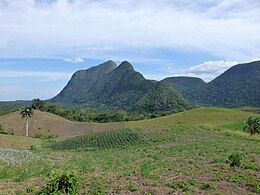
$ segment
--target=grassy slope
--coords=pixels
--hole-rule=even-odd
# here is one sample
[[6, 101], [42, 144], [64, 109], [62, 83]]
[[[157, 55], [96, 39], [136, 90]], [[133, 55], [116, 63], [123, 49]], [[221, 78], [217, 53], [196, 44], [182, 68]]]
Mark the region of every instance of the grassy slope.
[[0, 148], [20, 148], [18, 149], [26, 148], [30, 148], [31, 145], [37, 145], [42, 143], [43, 142], [39, 139], [32, 138], [28, 137], [28, 138], [20, 136], [8, 135], [4, 135], [0, 134]]
[[[35, 111], [33, 117], [29, 119], [29, 135], [34, 136], [38, 129], [40, 128], [48, 134], [53, 133], [58, 135], [58, 140], [61, 140], [75, 136], [82, 135], [91, 132], [103, 131], [105, 130], [122, 128], [122, 124], [118, 123], [108, 124], [100, 124], [88, 123], [72, 122], [59, 116], [49, 113], [45, 112]], [[15, 112], [6, 115], [0, 116], [0, 123], [3, 127], [5, 131], [12, 132], [16, 135], [23, 136], [25, 131], [25, 120], [21, 118], [20, 112]]]
[[[260, 190], [260, 140], [259, 136], [251, 136], [245, 133], [238, 131], [231, 131], [220, 127], [224, 125], [239, 123], [248, 117], [254, 114], [235, 110], [212, 108], [201, 108], [156, 119], [126, 123], [126, 127], [130, 128], [137, 133], [144, 142], [129, 146], [101, 149], [70, 151], [54, 151], [46, 150], [34, 152], [44, 159], [32, 164], [28, 163], [26, 167], [26, 173], [24, 166], [18, 167], [8, 166], [0, 164], [0, 192], [9, 194], [20, 189], [25, 190], [29, 184], [34, 184], [36, 188], [42, 186], [42, 180], [47, 177], [51, 170], [73, 171], [80, 177], [80, 192], [88, 194], [127, 194], [131, 193], [136, 194], [161, 194], [182, 193], [187, 192], [191, 194], [214, 194], [218, 193], [227, 194], [249, 194]], [[241, 166], [234, 169], [230, 168], [229, 163], [227, 164], [228, 156], [235, 152], [239, 152], [243, 157]], [[1, 185], [8, 181], [11, 182], [7, 185]]]
[[250, 116], [260, 116], [249, 112], [240, 111], [242, 110], [231, 109], [219, 108], [212, 107], [210, 108], [200, 108], [194, 109], [179, 113], [163, 117], [147, 120], [129, 122], [125, 126], [130, 128], [137, 127], [144, 127], [153, 126], [172, 125], [183, 124], [196, 125], [204, 125], [213, 127], [225, 127], [233, 130], [238, 129], [242, 129], [243, 125], [243, 121]]

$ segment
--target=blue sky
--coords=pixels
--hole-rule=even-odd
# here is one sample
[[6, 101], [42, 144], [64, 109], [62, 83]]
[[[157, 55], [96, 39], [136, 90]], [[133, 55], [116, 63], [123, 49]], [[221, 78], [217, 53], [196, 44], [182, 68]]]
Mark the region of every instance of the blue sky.
[[211, 80], [233, 65], [241, 63], [260, 59], [260, 1], [254, 0], [145, 0], [36, 0], [0, 0], [0, 100], [32, 99], [38, 97], [42, 99], [47, 99], [57, 94], [65, 85], [76, 70], [85, 69], [111, 59], [118, 64], [122, 61], [127, 60], [133, 64], [136, 70], [141, 72], [146, 78], [159, 80], [166, 77], [183, 75], [200, 77], [207, 81]]

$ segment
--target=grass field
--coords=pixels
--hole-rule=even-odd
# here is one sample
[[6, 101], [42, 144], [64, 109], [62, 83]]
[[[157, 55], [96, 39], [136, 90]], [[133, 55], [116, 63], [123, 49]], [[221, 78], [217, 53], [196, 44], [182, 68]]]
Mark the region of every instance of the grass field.
[[[260, 136], [251, 136], [239, 130], [245, 119], [254, 114], [237, 110], [213, 108], [200, 108], [181, 113], [149, 120], [125, 123], [125, 129], [92, 132], [85, 135], [40, 147], [38, 150], [28, 151], [28, 161], [20, 163], [17, 151], [8, 151], [13, 159], [11, 164], [0, 160], [0, 194], [25, 194], [27, 189], [33, 186], [35, 190], [31, 194], [35, 193], [41, 189], [52, 170], [66, 171], [73, 171], [78, 177], [80, 182], [78, 194], [209, 194], [255, 194], [260, 193]], [[231, 168], [228, 157], [233, 153], [239, 153], [242, 158], [240, 167]], [[0, 159], [7, 151], [0, 151]], [[49, 149], [54, 146], [55, 150]]]

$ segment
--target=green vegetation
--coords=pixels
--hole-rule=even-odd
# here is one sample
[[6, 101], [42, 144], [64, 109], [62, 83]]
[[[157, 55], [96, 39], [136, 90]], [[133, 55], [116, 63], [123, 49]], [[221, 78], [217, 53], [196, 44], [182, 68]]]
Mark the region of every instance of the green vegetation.
[[241, 163], [242, 158], [241, 154], [237, 153], [235, 153], [231, 154], [228, 158], [229, 162], [230, 162], [230, 166], [234, 168], [235, 167], [239, 167]]
[[60, 193], [65, 194], [69, 194], [74, 195], [72, 194], [77, 194], [78, 187], [78, 183], [79, 183], [78, 179], [74, 173], [61, 173], [53, 171], [48, 181], [40, 193], [41, 194], [55, 194]]
[[139, 135], [133, 131], [129, 129], [120, 129], [122, 130], [117, 130], [101, 132], [94, 133], [83, 136], [76, 137], [55, 143], [49, 147], [53, 148], [51, 149], [60, 150], [67, 150], [83, 148], [88, 149], [94, 148], [92, 149], [99, 148], [105, 149], [107, 148], [123, 146], [132, 145], [141, 141]]
[[252, 135], [259, 134], [260, 134], [260, 118], [253, 118], [251, 115], [245, 122], [244, 130]]
[[[6, 183], [1, 189], [3, 194], [11, 194], [15, 192], [21, 194], [25, 193], [32, 188], [33, 193], [38, 193], [50, 183], [51, 170], [56, 170], [60, 174], [73, 172], [78, 181], [77, 194], [130, 194], [169, 194], [173, 193], [202, 194], [252, 194], [259, 193], [260, 173], [260, 139], [259, 135], [253, 136], [241, 130], [237, 131], [230, 125], [230, 130], [228, 124], [238, 124], [253, 114], [238, 110], [217, 108], [199, 108], [159, 118], [125, 123], [126, 129], [88, 133], [84, 136], [71, 138], [63, 141], [57, 142], [42, 148], [28, 151], [8, 151], [10, 158], [6, 157], [6, 150], [0, 152], [4, 159], [12, 159], [11, 164], [6, 161], [0, 160], [0, 183]], [[53, 182], [48, 188], [54, 189], [57, 182]], [[27, 161], [20, 162], [22, 156], [27, 156]], [[71, 149], [69, 144], [74, 145]]]
[[[216, 78], [212, 81], [208, 83], [204, 83], [200, 79], [196, 78], [182, 78], [170, 78], [164, 79], [168, 82], [172, 84], [173, 88], [180, 92], [185, 98], [196, 105], [211, 106], [215, 106], [233, 108], [244, 106], [260, 107], [260, 67], [260, 61], [257, 61], [245, 64], [240, 64], [232, 67], [221, 75]], [[190, 86], [188, 83], [192, 80]]]
[[189, 108], [190, 108], [190, 106], [188, 102], [177, 92], [171, 89], [170, 85], [168, 83], [164, 82], [159, 82], [155, 84], [155, 85], [151, 90], [134, 105], [133, 112], [147, 114], [160, 114], [167, 114], [179, 112], [183, 111]]
[[[93, 67], [85, 71], [80, 71], [75, 73], [67, 85], [60, 94], [48, 101], [57, 104], [84, 107], [92, 111], [108, 113], [104, 111], [122, 111], [128, 113], [128, 120], [136, 119], [149, 118], [152, 114], [153, 116], [178, 112], [190, 107], [188, 102], [177, 92], [175, 91], [164, 82], [157, 83], [156, 81], [146, 80], [141, 73], [135, 71], [133, 67], [129, 62], [125, 61], [115, 68], [115, 64], [110, 61], [96, 67]], [[92, 72], [94, 68], [98, 72], [102, 70], [103, 74], [96, 76]], [[93, 78], [90, 82], [86, 82], [89, 78]], [[83, 82], [88, 84], [82, 85]]]

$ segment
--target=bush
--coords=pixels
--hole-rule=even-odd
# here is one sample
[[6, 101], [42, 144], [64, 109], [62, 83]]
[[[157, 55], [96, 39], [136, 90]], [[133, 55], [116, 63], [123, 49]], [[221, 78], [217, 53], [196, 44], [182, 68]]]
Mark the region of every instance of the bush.
[[6, 132], [3, 128], [1, 124], [0, 125], [0, 134], [8, 134], [8, 132]]
[[251, 135], [260, 134], [260, 118], [253, 118], [252, 116], [250, 117], [244, 122], [245, 124], [244, 128], [242, 129], [245, 131], [251, 134]]
[[233, 168], [237, 166], [238, 168], [240, 166], [242, 158], [241, 154], [237, 153], [235, 153], [231, 154], [228, 158], [229, 162], [230, 162], [230, 166], [233, 167]]
[[78, 186], [78, 179], [74, 173], [61, 173], [53, 171], [51, 174], [50, 178], [46, 185], [43, 188], [40, 194], [54, 194], [58, 193], [73, 194], [77, 194]]
[[39, 128], [34, 136], [34, 138], [39, 138], [43, 140], [52, 140], [58, 137], [57, 135], [53, 133], [49, 134], [45, 133], [41, 128]]

